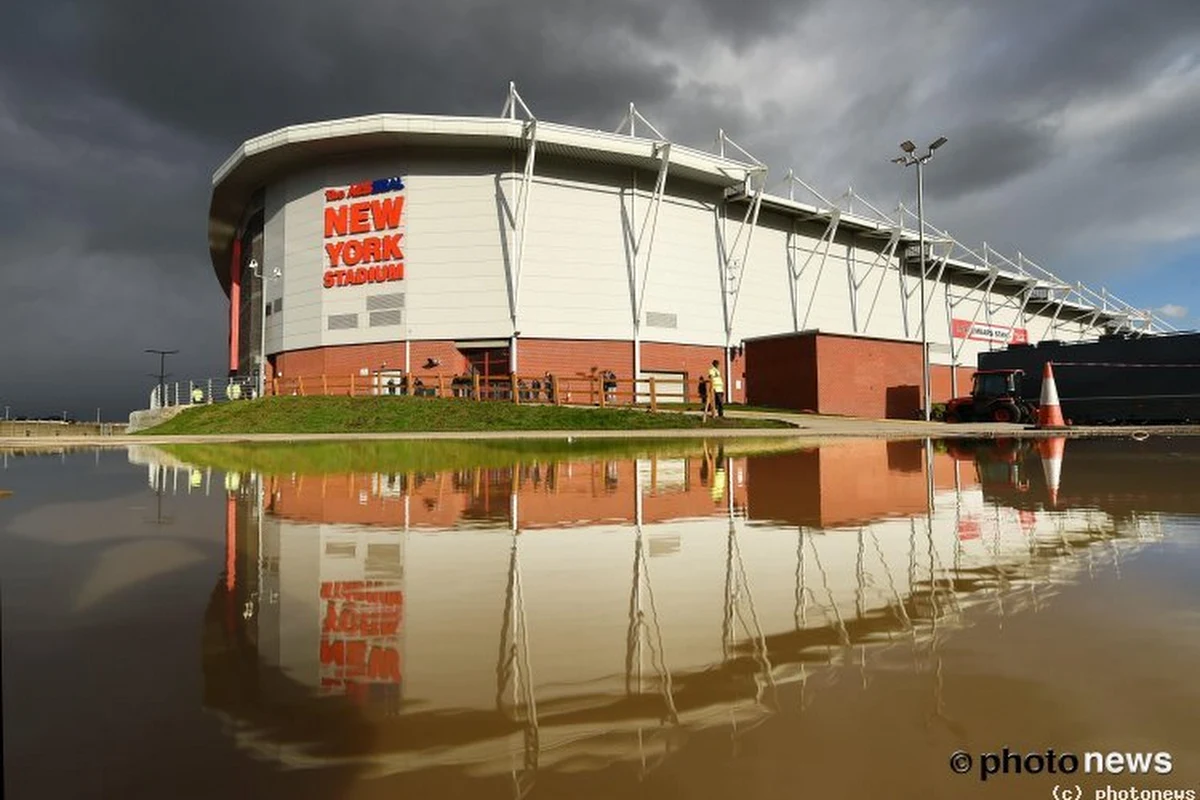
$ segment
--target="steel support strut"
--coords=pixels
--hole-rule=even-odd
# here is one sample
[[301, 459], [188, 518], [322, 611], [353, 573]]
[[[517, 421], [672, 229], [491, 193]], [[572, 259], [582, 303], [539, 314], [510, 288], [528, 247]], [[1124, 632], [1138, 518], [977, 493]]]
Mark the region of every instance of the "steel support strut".
[[[664, 141], [655, 143], [652, 148], [653, 155], [659, 162], [655, 185], [650, 204], [642, 218], [635, 235], [633, 226], [636, 215], [637, 182], [635, 170], [630, 202], [629, 223], [626, 228], [631, 305], [633, 321], [634, 379], [634, 395], [636, 400], [641, 372], [641, 328], [643, 320], [645, 295], [650, 271], [651, 257], [659, 213], [664, 195], [670, 160], [670, 144]], [[631, 105], [630, 126], [632, 130], [634, 120], [642, 118]]]
[[514, 373], [519, 369], [518, 360], [519, 310], [520, 282], [526, 238], [529, 203], [536, 159], [538, 122], [517, 91], [514, 82], [509, 83], [509, 96], [500, 115], [516, 121], [518, 109], [524, 112], [526, 119], [522, 128], [522, 137], [526, 143], [526, 157], [519, 188], [515, 212], [510, 217], [513, 241], [511, 264], [508, 273], [508, 294], [511, 326], [509, 371]]

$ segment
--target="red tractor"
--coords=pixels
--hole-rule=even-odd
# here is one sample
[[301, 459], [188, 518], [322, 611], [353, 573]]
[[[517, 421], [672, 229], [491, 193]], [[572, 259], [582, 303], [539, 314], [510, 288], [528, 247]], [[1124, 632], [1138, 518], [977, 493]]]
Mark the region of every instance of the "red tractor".
[[1021, 383], [1025, 372], [1018, 370], [1007, 370], [981, 371], [974, 374], [971, 396], [955, 398], [947, 402], [944, 420], [951, 423], [979, 421], [1010, 423], [1034, 422], [1036, 416], [1036, 406], [1022, 397]]

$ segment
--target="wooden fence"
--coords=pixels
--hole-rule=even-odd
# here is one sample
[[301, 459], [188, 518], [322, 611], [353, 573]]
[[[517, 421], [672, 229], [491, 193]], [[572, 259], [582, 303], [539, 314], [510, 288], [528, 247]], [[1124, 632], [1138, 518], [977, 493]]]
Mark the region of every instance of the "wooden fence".
[[503, 376], [460, 376], [439, 374], [431, 376], [394, 375], [373, 372], [368, 374], [298, 376], [273, 378], [267, 387], [268, 395], [332, 395], [356, 397], [377, 396], [404, 396], [454, 398], [476, 401], [495, 401], [519, 404], [542, 404], [611, 407], [646, 406], [655, 411], [660, 404], [680, 404], [690, 402], [688, 373], [677, 379], [649, 377], [636, 380], [629, 378], [605, 379], [602, 375], [538, 376], [514, 374]]

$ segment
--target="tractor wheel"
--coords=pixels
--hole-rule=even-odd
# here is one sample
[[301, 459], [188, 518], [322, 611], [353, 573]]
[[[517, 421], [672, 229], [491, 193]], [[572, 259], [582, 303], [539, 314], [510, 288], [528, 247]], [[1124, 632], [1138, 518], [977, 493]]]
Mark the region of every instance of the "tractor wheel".
[[944, 420], [946, 423], [953, 424], [957, 424], [962, 421], [958, 413], [953, 411], [949, 411], [945, 413]]
[[1008, 403], [1001, 403], [992, 407], [990, 416], [993, 422], [1000, 423], [1014, 423], [1019, 421], [1021, 417], [1020, 411], [1014, 404]]

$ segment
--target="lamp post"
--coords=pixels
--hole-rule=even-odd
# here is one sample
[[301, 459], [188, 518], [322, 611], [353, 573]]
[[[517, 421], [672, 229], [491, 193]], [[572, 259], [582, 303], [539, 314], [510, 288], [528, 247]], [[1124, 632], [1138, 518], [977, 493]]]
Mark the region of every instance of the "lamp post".
[[948, 141], [946, 137], [940, 136], [930, 144], [925, 154], [915, 155], [916, 147], [910, 139], [905, 141], [899, 146], [905, 155], [891, 159], [893, 162], [905, 167], [915, 165], [917, 174], [917, 196], [919, 251], [919, 260], [921, 277], [920, 288], [920, 323], [922, 350], [922, 376], [923, 416], [926, 422], [931, 419], [931, 383], [929, 349], [929, 343], [926, 320], [927, 314], [926, 289], [926, 257], [923, 210], [923, 165], [931, 159], [934, 152]]
[[[256, 397], [263, 397], [265, 390], [265, 367], [266, 363], [265, 344], [265, 336], [267, 316], [266, 289], [266, 278], [257, 259], [251, 259], [248, 266], [259, 282], [260, 298], [260, 340], [257, 388]], [[281, 274], [277, 267], [273, 272], [271, 277], [278, 278]]]
[[159, 408], [164, 407], [166, 403], [165, 390], [165, 356], [173, 354], [177, 354], [180, 350], [168, 350], [146, 349], [145, 352], [151, 354], [158, 354], [160, 357], [160, 369], [158, 374], [159, 388], [158, 398]]

